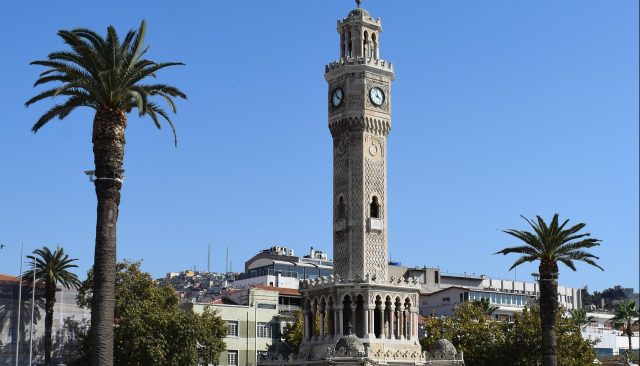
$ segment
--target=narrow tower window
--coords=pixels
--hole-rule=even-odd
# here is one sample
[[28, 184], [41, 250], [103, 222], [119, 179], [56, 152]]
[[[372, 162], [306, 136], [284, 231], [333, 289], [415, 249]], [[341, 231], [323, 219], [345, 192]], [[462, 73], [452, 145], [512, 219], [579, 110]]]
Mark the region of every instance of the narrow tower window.
[[373, 218], [379, 218], [379, 205], [377, 196], [373, 196], [372, 201], [370, 207], [370, 217]]
[[338, 207], [337, 218], [340, 219], [344, 219], [346, 214], [345, 215], [346, 207], [343, 197], [341, 197], [339, 198]]
[[364, 32], [363, 45], [363, 56], [366, 58], [370, 58], [371, 56], [371, 52], [369, 46], [369, 41], [368, 32], [366, 31]]
[[350, 57], [352, 57], [352, 48], [353, 42], [351, 32], [350, 30], [348, 33], [348, 52], [347, 56]]
[[377, 38], [375, 33], [372, 33], [371, 37], [372, 39], [372, 54], [375, 60], [379, 58], [378, 53], [378, 49]]

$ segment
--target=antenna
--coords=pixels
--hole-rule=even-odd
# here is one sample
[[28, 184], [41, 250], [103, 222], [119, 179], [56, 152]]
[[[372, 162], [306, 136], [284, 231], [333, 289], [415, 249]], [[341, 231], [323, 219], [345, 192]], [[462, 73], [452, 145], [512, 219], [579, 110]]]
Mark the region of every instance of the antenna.
[[208, 247], [208, 251], [207, 264], [207, 272], [211, 272], [210, 269], [210, 264], [211, 250], [211, 246], [209, 243]]
[[229, 249], [230, 248], [226, 247], [226, 256], [225, 269], [225, 273], [229, 274]]

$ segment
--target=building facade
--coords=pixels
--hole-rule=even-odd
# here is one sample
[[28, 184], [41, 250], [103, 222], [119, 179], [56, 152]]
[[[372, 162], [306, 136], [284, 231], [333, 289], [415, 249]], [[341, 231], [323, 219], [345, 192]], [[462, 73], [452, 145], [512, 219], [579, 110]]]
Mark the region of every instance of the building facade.
[[[0, 275], [0, 365], [16, 365], [16, 342], [20, 343], [18, 348], [19, 366], [29, 365], [29, 347], [30, 343], [29, 332], [31, 325], [32, 292], [29, 286], [23, 285], [21, 302], [19, 304], [19, 278], [14, 276]], [[76, 305], [77, 291], [61, 288], [56, 294], [56, 302], [54, 306], [54, 315], [52, 327], [52, 334], [53, 348], [52, 361], [56, 364], [63, 361], [65, 357], [77, 349], [80, 343], [78, 336], [84, 331], [90, 320], [90, 310], [81, 308]], [[36, 286], [33, 329], [33, 356], [36, 363], [42, 362], [44, 358], [44, 292]], [[20, 321], [18, 324], [18, 312], [20, 312]]]
[[254, 288], [242, 290], [235, 290], [222, 300], [207, 304], [201, 303], [190, 303], [184, 305], [185, 309], [200, 314], [207, 310], [215, 311], [218, 316], [227, 323], [227, 335], [224, 339], [226, 350], [220, 354], [219, 365], [238, 366], [247, 366], [256, 365], [258, 360], [267, 354], [268, 349], [281, 334], [283, 324], [280, 320], [279, 313], [279, 295], [277, 291]]

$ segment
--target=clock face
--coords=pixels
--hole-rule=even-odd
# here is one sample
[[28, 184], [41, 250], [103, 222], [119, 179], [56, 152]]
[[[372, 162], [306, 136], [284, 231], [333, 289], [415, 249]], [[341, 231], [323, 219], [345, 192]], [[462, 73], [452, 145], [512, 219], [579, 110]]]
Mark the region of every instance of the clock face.
[[385, 100], [385, 95], [383, 91], [383, 90], [378, 87], [375, 87], [370, 89], [369, 95], [371, 100], [374, 105], [379, 106], [383, 104]]
[[340, 88], [336, 88], [332, 94], [331, 99], [332, 104], [334, 107], [338, 107], [342, 102], [343, 98], [343, 90]]

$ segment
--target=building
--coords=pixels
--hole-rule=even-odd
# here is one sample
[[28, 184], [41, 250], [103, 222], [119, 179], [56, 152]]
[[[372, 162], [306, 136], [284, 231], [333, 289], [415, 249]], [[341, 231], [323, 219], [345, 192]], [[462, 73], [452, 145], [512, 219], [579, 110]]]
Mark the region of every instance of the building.
[[391, 126], [391, 83], [394, 78], [394, 69], [390, 62], [380, 59], [380, 34], [382, 30], [381, 20], [373, 18], [359, 6], [337, 23], [340, 60], [329, 64], [325, 67], [325, 78], [328, 83], [327, 98], [330, 130], [333, 140], [333, 235], [334, 275], [302, 280], [299, 284], [303, 302], [304, 334], [298, 355], [286, 358], [282, 354], [261, 360], [264, 365], [338, 364], [349, 365], [461, 365], [465, 362], [448, 340], [440, 340], [429, 353], [423, 353], [418, 339], [418, 332], [420, 284], [412, 279], [390, 277], [387, 232], [387, 139]]
[[302, 257], [295, 256], [293, 250], [282, 246], [275, 246], [264, 250], [245, 262], [245, 272], [237, 276], [235, 280], [228, 285], [237, 288], [245, 288], [255, 285], [264, 285], [289, 288], [298, 289], [300, 280], [308, 279], [312, 279], [333, 274], [333, 261], [329, 259], [326, 253], [310, 248], [309, 254]]
[[[478, 301], [482, 298], [489, 299], [490, 304], [499, 307], [493, 314], [496, 319], [503, 320], [510, 320], [514, 313], [522, 311], [525, 306], [539, 297], [539, 285], [535, 282], [527, 282], [489, 278], [483, 275], [442, 273], [438, 268], [408, 268], [397, 266], [393, 268], [397, 277], [414, 278], [421, 284], [420, 305], [421, 314], [425, 315], [448, 316], [452, 315], [454, 307], [464, 302], [473, 301]], [[560, 306], [566, 309], [577, 309], [582, 307], [581, 289], [562, 286], [558, 286], [558, 298]]]
[[[32, 292], [30, 286], [23, 286], [21, 303], [19, 307], [19, 278], [14, 276], [0, 275], [0, 365], [8, 364], [15, 365], [16, 343], [20, 338], [19, 353], [19, 365], [29, 365], [29, 332], [31, 316]], [[61, 288], [56, 294], [56, 299], [52, 329], [53, 351], [52, 359], [55, 364], [62, 362], [64, 358], [79, 345], [77, 337], [79, 332], [83, 331], [90, 319], [90, 310], [79, 308], [76, 304], [77, 291]], [[44, 294], [36, 287], [34, 319], [34, 361], [41, 362], [44, 358]], [[20, 309], [20, 327], [18, 327], [18, 309]]]
[[225, 292], [221, 298], [211, 303], [190, 303], [183, 305], [186, 310], [200, 314], [207, 309], [215, 311], [226, 323], [228, 328], [227, 335], [224, 339], [227, 349], [220, 356], [218, 365], [241, 366], [255, 365], [260, 356], [266, 356], [269, 347], [279, 338], [286, 323], [281, 315], [281, 311], [287, 311], [279, 303], [281, 296], [292, 296], [300, 298], [300, 294], [296, 290], [286, 289], [281, 289], [282, 295], [276, 288], [264, 286], [244, 289], [233, 289]]

